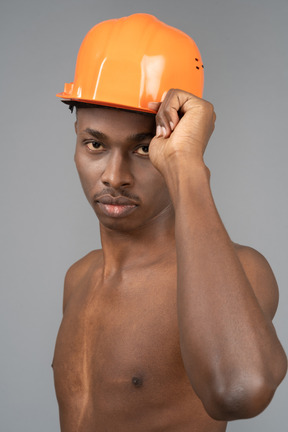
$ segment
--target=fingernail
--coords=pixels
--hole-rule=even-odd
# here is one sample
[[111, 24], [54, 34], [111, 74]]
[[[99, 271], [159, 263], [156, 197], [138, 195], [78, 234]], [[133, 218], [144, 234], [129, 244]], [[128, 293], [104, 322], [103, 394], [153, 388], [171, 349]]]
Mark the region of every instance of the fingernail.
[[166, 135], [166, 129], [163, 125], [162, 127], [163, 135], [164, 138]]
[[172, 121], [169, 122], [171, 130], [173, 131], [174, 129], [174, 125]]
[[156, 128], [156, 136], [159, 137], [162, 135], [162, 128], [159, 124]]

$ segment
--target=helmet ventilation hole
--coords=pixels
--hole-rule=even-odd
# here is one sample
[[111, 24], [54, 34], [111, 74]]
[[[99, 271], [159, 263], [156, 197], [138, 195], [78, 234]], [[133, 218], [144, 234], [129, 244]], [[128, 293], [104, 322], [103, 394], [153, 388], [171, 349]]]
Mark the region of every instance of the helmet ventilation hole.
[[[199, 62], [199, 59], [197, 58], [194, 59], [196, 60], [194, 61]], [[196, 66], [196, 69], [198, 70], [201, 68], [198, 66]], [[204, 65], [202, 63], [201, 67], [204, 69]]]

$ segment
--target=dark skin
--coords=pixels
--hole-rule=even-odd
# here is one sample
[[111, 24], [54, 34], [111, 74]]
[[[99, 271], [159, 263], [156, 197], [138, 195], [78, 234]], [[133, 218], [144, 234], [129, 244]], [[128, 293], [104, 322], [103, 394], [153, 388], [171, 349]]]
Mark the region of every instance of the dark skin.
[[210, 189], [210, 174], [203, 160], [204, 151], [214, 128], [215, 114], [211, 104], [182, 91], [173, 90], [168, 92], [162, 104], [150, 104], [158, 113], [156, 118], [137, 113], [99, 108], [78, 109], [75, 127], [77, 138], [75, 160], [85, 195], [99, 218], [102, 249], [92, 252], [71, 267], [65, 278], [63, 317], [57, 340], [53, 365], [62, 432], [146, 431], [201, 432], [225, 432], [227, 421], [255, 416], [267, 406], [286, 372], [287, 361], [272, 324], [278, 301], [277, 285], [267, 260], [255, 250], [232, 243], [217, 212]]

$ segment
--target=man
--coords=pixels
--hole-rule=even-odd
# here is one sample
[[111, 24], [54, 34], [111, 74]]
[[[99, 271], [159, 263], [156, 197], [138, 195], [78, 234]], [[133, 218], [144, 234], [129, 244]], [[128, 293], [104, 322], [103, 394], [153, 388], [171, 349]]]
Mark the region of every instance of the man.
[[257, 415], [268, 405], [287, 368], [287, 360], [272, 324], [278, 301], [277, 284], [267, 261], [256, 250], [232, 243], [218, 215], [211, 192], [209, 181], [210, 175], [203, 159], [204, 152], [214, 128], [215, 118], [213, 106], [202, 99], [203, 71], [200, 53], [190, 37], [146, 14], [137, 14], [130, 17], [104, 22], [93, 28], [85, 38], [78, 55], [74, 83], [67, 85], [60, 95], [76, 112], [75, 130], [77, 135], [75, 162], [85, 194], [99, 219], [102, 249], [90, 253], [72, 266], [67, 272], [64, 290], [63, 319], [57, 339], [53, 364], [62, 432], [87, 432], [126, 431], [221, 432], [226, 430], [227, 421]]

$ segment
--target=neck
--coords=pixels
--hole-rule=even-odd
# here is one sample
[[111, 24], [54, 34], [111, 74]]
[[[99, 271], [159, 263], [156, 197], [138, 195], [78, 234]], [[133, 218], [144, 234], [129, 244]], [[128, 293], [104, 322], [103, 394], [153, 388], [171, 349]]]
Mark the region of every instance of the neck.
[[118, 231], [105, 227], [100, 222], [100, 230], [103, 254], [104, 261], [103, 265], [104, 269], [104, 277], [109, 277], [119, 272], [122, 272], [131, 268], [135, 269], [148, 267], [162, 260], [176, 249], [172, 247], [175, 243], [174, 226], [175, 225], [174, 212], [172, 206], [156, 217], [146, 225], [138, 228], [132, 231]]

